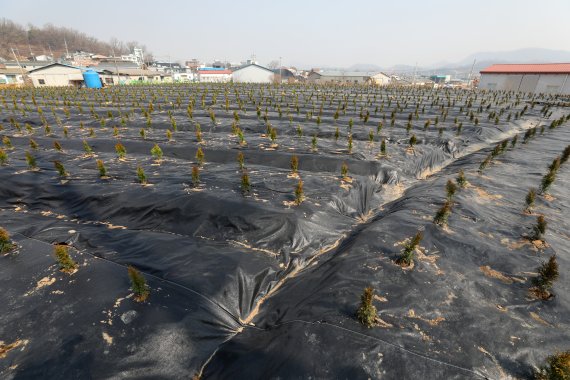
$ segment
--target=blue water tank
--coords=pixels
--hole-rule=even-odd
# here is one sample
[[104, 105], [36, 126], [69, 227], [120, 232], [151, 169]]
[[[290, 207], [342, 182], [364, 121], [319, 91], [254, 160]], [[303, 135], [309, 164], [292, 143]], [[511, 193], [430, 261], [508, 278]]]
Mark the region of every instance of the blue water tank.
[[99, 74], [92, 70], [86, 70], [83, 74], [84, 81], [87, 88], [101, 88], [102, 86], [101, 80]]

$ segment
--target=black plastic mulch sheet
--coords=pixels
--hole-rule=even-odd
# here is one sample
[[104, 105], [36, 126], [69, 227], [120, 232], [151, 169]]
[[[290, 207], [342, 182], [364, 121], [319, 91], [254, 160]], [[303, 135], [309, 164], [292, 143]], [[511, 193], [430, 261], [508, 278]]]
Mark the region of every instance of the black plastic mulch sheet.
[[[538, 196], [532, 216], [522, 212], [527, 191], [538, 186], [549, 165], [570, 143], [568, 124], [549, 129], [550, 121], [568, 113], [568, 108], [554, 107], [551, 118], [542, 117], [539, 104], [520, 119], [496, 124], [481, 112], [479, 125], [465, 121], [460, 134], [451, 118], [462, 114], [457, 103], [445, 121], [424, 131], [422, 123], [440, 112], [424, 101], [427, 110], [414, 121], [418, 144], [411, 150], [405, 127], [412, 103], [391, 128], [389, 116], [378, 133], [379, 113], [365, 126], [353, 110], [333, 121], [334, 108], [326, 108], [321, 125], [297, 115], [293, 123], [271, 111], [269, 119], [278, 132], [277, 146], [273, 146], [251, 106], [239, 121], [248, 143], [241, 147], [231, 132], [232, 115], [219, 110], [218, 124], [212, 126], [206, 111], [195, 111], [194, 121], [188, 121], [183, 107], [172, 114], [180, 120], [172, 142], [164, 137], [170, 122], [165, 110], [156, 111], [145, 141], [139, 135], [145, 119], [134, 115], [117, 137], [112, 137], [112, 118], [104, 128], [87, 115], [72, 114], [63, 124], [70, 130], [67, 139], [56, 124], [50, 137], [43, 134], [38, 117], [2, 110], [2, 136], [10, 136], [14, 149], [8, 151], [8, 165], [0, 167], [0, 225], [10, 231], [18, 250], [0, 258], [0, 341], [16, 346], [0, 357], [0, 373], [2, 378], [189, 378], [200, 373], [203, 379], [261, 379], [308, 378], [369, 379], [435, 378], [462, 379], [528, 377], [548, 354], [570, 348], [569, 209], [570, 163], [563, 164], [547, 196]], [[561, 273], [549, 301], [533, 300], [528, 291], [539, 264], [556, 253]], [[434, 213], [444, 204], [446, 183], [462, 169], [470, 185], [456, 193], [447, 228], [432, 224]], [[370, 329], [358, 324], [355, 315], [362, 290], [372, 285], [380, 325]], [[146, 303], [134, 303], [127, 274], [128, 264], [144, 273], [152, 291]], [[67, 243], [80, 269], [71, 275], [59, 271], [53, 255], [53, 243]], [[425, 232], [411, 270], [396, 264], [404, 243], [420, 229]], [[528, 239], [539, 213], [548, 220], [547, 246], [537, 249]], [[499, 154], [481, 174], [478, 167], [498, 143], [518, 135], [518, 143]], [[29, 136], [10, 127], [10, 117], [34, 124], [37, 150], [29, 149]], [[241, 150], [253, 189], [244, 197], [236, 156]], [[191, 172], [198, 146], [206, 153], [198, 187], [192, 184]], [[294, 205], [294, 189], [301, 177], [306, 197], [300, 205]], [[66, 180], [58, 179], [52, 161], [61, 161], [70, 174]], [[27, 170], [24, 154], [27, 150], [37, 158], [39, 171]], [[162, 162], [153, 161], [149, 151], [157, 142], [165, 153]], [[354, 117], [352, 153], [347, 151], [347, 122]], [[136, 166], [142, 166], [150, 184], [143, 186], [136, 182]], [[113, 149], [118, 140], [128, 149], [126, 158], [119, 161]], [[95, 159], [104, 160], [109, 178], [99, 179]], [[522, 145], [526, 129], [543, 125], [544, 129]], [[291, 155], [299, 157], [299, 178], [289, 170]], [[162, 89], [187, 96], [197, 89], [178, 87]], [[194, 131], [196, 121], [202, 125], [204, 142], [198, 145]], [[83, 139], [90, 144], [97, 157], [83, 155]], [[379, 156], [381, 138], [386, 138], [388, 157]], [[341, 179], [341, 165], [347, 164], [350, 179]], [[54, 140], [61, 142], [63, 153], [52, 148]], [[318, 135], [317, 150], [311, 148], [311, 138]], [[375, 142], [368, 142], [369, 129], [375, 131]], [[335, 142], [334, 131], [339, 125], [342, 136]], [[513, 104], [512, 113], [530, 103]], [[298, 138], [296, 126], [302, 125], [304, 135]], [[118, 111], [112, 104], [99, 110]], [[97, 135], [87, 137], [91, 126]]]

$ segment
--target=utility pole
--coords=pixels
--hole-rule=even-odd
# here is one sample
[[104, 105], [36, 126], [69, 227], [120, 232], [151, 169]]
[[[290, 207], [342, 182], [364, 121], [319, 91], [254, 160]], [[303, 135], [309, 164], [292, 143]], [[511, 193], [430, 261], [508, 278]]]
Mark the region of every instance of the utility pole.
[[65, 37], [64, 39], [64, 43], [66, 51], [66, 60], [69, 56], [68, 46]]
[[54, 61], [54, 57], [51, 47], [52, 46], [48, 44], [48, 47], [49, 49], [52, 62]]
[[281, 84], [283, 83], [282, 74], [282, 57], [278, 57], [280, 58], [279, 69], [279, 77]]
[[117, 64], [117, 60], [115, 54], [114, 49], [112, 49], [113, 58], [115, 65], [117, 75], [118, 79], [118, 83], [116, 84], [120, 84], [120, 75]]
[[22, 79], [25, 80], [25, 74], [23, 69], [22, 66], [21, 66], [17, 56], [16, 55], [13, 48], [11, 48], [12, 54], [13, 54], [18, 66], [20, 69], [22, 75]]
[[412, 86], [415, 86], [416, 80], [416, 74], [417, 66], [417, 62], [416, 62], [413, 74]]

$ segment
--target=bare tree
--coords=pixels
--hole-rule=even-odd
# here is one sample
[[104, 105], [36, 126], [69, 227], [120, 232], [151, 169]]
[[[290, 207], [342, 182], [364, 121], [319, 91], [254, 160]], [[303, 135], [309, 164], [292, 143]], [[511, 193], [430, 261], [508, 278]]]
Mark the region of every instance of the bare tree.
[[274, 60], [270, 62], [269, 62], [267, 66], [267, 67], [271, 69], [275, 69], [279, 68], [279, 62], [278, 60]]

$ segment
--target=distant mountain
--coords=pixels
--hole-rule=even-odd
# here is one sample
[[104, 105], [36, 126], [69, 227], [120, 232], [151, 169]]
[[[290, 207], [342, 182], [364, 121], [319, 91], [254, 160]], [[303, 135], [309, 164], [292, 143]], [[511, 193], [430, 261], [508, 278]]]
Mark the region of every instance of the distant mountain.
[[383, 67], [373, 64], [356, 64], [345, 69], [351, 71], [380, 71], [390, 74], [403, 74], [411, 75], [415, 72], [419, 75], [428, 75], [437, 74], [467, 77], [471, 71], [474, 60], [475, 62], [472, 73], [475, 74], [487, 67], [493, 64], [502, 63], [543, 63], [570, 62], [570, 51], [535, 48], [527, 48], [510, 51], [480, 52], [472, 54], [458, 62], [452, 63], [443, 61], [430, 65], [419, 67], [401, 64], [388, 67]]
[[471, 55], [453, 65], [456, 66], [462, 66], [471, 65], [474, 59], [478, 61], [487, 61], [495, 63], [547, 63], [570, 62], [570, 51], [545, 49], [541, 48], [527, 48], [510, 51], [480, 52]]
[[369, 72], [373, 72], [380, 71], [383, 69], [379, 66], [374, 64], [367, 64], [359, 63], [361, 64], [356, 64], [351, 66], [346, 69], [348, 71]]

